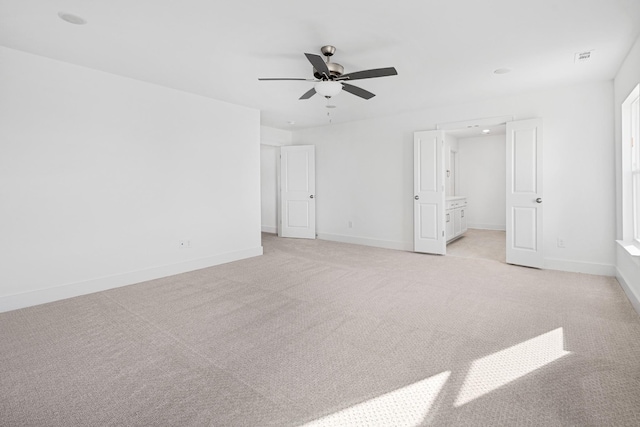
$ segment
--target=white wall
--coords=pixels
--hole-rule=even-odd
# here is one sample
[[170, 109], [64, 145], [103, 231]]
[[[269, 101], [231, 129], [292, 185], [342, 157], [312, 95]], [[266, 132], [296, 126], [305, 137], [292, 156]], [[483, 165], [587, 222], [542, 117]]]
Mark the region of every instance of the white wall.
[[[489, 100], [485, 102], [431, 109], [364, 121], [294, 131], [294, 144], [316, 144], [317, 188], [317, 225], [320, 238], [409, 250], [413, 247], [413, 131], [435, 129], [435, 124], [489, 117], [513, 116], [517, 119], [540, 117], [544, 119], [544, 254], [546, 268], [606, 274], [613, 274], [615, 227], [613, 97], [612, 81], [607, 81]], [[560, 235], [565, 239], [566, 248], [558, 248], [555, 243]], [[346, 224], [353, 219], [354, 227], [350, 230]]]
[[467, 197], [468, 205], [466, 211], [468, 228], [505, 230], [506, 224], [506, 152], [505, 135], [492, 135], [458, 139], [459, 173], [459, 194]]
[[[616, 174], [617, 238], [622, 239], [622, 226], [621, 169], [621, 105], [635, 86], [640, 83], [640, 36], [630, 51], [618, 72], [614, 81], [615, 130], [616, 152]], [[616, 269], [616, 276], [636, 309], [640, 314], [640, 257], [630, 255], [626, 250], [619, 246], [617, 250]]]
[[[2, 205], [0, 212], [0, 311], [123, 285], [261, 254], [260, 225], [260, 140], [259, 111], [0, 47], [0, 198]], [[190, 240], [190, 248], [179, 248], [179, 240]]]
[[264, 145], [276, 146], [291, 145], [292, 143], [292, 132], [290, 131], [274, 128], [266, 126], [260, 126], [260, 143]]
[[278, 207], [279, 196], [278, 193], [278, 161], [280, 153], [280, 146], [288, 145], [292, 145], [292, 132], [265, 126], [261, 126], [261, 155], [260, 159], [261, 173], [261, 223], [263, 232], [277, 233]]

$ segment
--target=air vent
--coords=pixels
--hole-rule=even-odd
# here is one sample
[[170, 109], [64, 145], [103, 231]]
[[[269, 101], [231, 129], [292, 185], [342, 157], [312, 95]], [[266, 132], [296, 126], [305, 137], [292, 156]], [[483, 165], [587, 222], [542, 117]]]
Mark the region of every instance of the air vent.
[[575, 63], [583, 63], [588, 61], [592, 58], [591, 57], [593, 51], [587, 51], [583, 52], [577, 53], [575, 55]]

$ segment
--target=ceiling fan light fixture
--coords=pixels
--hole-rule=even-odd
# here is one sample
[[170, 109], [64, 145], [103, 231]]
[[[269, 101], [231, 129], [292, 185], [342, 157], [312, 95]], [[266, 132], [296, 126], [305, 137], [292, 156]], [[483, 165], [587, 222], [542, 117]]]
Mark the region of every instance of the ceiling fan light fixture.
[[322, 81], [315, 83], [314, 88], [317, 93], [325, 97], [331, 97], [337, 95], [342, 89], [342, 84], [338, 82], [334, 81]]

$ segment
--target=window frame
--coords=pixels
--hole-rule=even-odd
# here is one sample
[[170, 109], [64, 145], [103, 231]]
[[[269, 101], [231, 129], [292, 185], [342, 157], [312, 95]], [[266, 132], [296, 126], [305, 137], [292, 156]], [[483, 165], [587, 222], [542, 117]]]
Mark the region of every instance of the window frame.
[[622, 130], [621, 146], [622, 198], [622, 245], [629, 250], [633, 248], [632, 254], [640, 256], [640, 250], [640, 83], [630, 93], [622, 104], [621, 118]]

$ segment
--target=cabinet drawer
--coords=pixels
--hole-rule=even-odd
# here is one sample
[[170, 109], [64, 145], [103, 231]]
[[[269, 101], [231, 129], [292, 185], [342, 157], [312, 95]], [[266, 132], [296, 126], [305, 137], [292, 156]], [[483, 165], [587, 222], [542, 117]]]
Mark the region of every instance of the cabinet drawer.
[[466, 206], [468, 204], [467, 203], [466, 199], [460, 199], [456, 200], [447, 201], [444, 208], [448, 209], [453, 209]]

